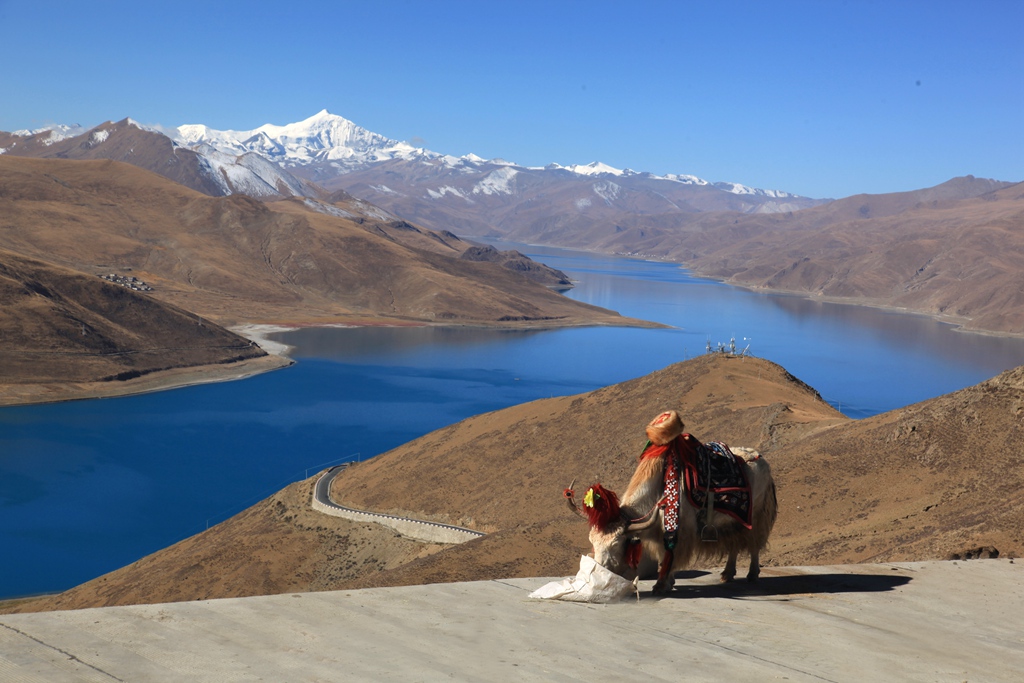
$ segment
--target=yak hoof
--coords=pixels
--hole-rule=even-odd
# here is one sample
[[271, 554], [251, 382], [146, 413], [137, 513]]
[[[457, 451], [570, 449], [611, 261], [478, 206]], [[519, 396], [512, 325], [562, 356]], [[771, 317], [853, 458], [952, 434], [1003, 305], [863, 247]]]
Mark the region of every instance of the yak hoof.
[[672, 592], [674, 588], [674, 580], [658, 580], [652, 588], [652, 595], [664, 595]]
[[746, 579], [748, 583], [753, 583], [758, 582], [759, 572], [752, 572], [754, 571], [748, 573]]
[[720, 576], [721, 583], [727, 583], [732, 581], [735, 577], [735, 573], [722, 572]]

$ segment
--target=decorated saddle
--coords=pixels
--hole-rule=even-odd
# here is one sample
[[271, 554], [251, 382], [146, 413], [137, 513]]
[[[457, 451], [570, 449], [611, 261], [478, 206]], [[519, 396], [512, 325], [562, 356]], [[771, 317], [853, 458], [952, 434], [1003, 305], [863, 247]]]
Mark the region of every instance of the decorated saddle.
[[682, 432], [684, 426], [676, 411], [667, 411], [654, 419], [646, 428], [649, 440], [640, 458], [665, 457], [664, 478], [664, 496], [666, 533], [674, 532], [677, 519], [680, 487], [685, 491], [689, 503], [699, 510], [706, 509], [709, 493], [713, 498], [712, 502], [715, 510], [729, 515], [749, 529], [752, 522], [752, 498], [750, 486], [743, 469], [743, 459], [732, 452], [727, 445], [721, 442], [702, 443], [692, 436]]
[[710, 442], [703, 445], [687, 433], [679, 438], [692, 440], [693, 444], [692, 455], [682, 461], [685, 488], [690, 504], [699, 509], [706, 509], [709, 490], [713, 498], [713, 506], [715, 510], [729, 514], [747, 528], [751, 529], [751, 490], [742, 467], [742, 458], [733, 454], [727, 445], [721, 442]]

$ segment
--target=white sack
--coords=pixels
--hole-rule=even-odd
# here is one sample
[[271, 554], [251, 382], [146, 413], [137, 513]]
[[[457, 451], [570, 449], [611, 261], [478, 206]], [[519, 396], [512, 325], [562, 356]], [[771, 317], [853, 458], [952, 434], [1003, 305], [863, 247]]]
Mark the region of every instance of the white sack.
[[605, 568], [589, 556], [581, 556], [580, 569], [575, 577], [549, 583], [531, 593], [528, 597], [539, 599], [556, 599], [581, 602], [604, 603], [618, 600], [637, 592], [635, 582], [631, 582]]

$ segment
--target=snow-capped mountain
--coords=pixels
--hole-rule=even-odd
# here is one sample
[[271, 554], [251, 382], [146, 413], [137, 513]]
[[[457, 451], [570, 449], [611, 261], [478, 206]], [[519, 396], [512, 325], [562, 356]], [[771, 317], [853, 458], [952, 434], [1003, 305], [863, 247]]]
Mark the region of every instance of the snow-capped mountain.
[[24, 129], [15, 131], [11, 134], [21, 137], [29, 137], [38, 136], [41, 143], [48, 146], [56, 143], [68, 138], [78, 136], [85, 132], [84, 128], [78, 124], [64, 125], [66, 124], [50, 124], [36, 129]]
[[213, 179], [223, 191], [225, 195], [239, 193], [257, 197], [292, 196], [316, 196], [316, 190], [258, 153], [248, 152], [237, 155], [223, 152], [207, 144], [201, 144], [191, 150], [198, 154], [202, 161], [202, 167], [209, 177]]
[[192, 148], [200, 144], [208, 145], [223, 152], [237, 155], [254, 152], [287, 167], [306, 165], [317, 162], [334, 162], [340, 167], [350, 167], [398, 158], [406, 159], [425, 154], [440, 156], [367, 130], [342, 117], [331, 114], [325, 109], [304, 121], [284, 125], [266, 124], [255, 129], [246, 131], [219, 131], [200, 124], [191, 124], [178, 127], [176, 141], [184, 146]]
[[70, 127], [51, 127], [38, 131], [18, 131], [25, 135], [0, 134], [0, 148], [11, 154], [73, 158], [109, 158], [136, 164], [210, 195], [241, 193], [264, 198], [303, 196], [325, 201], [333, 191], [344, 190], [392, 214], [436, 230], [450, 230], [463, 235], [493, 235], [525, 242], [563, 243], [569, 235], [588, 248], [597, 244], [594, 239], [641, 242], [647, 226], [687, 225], [706, 212], [774, 213], [795, 211], [824, 202], [774, 190], [763, 190], [732, 182], [710, 182], [692, 174], [659, 174], [618, 168], [596, 161], [586, 164], [528, 167], [500, 158], [486, 159], [474, 154], [458, 156], [431, 151], [369, 131], [344, 118], [324, 110], [302, 121], [283, 125], [266, 124], [251, 130], [217, 130], [198, 123], [173, 128], [147, 127], [128, 119], [83, 131]]
[[713, 183], [692, 174], [654, 174], [598, 163], [528, 167], [503, 159], [486, 159], [474, 154], [455, 156], [420, 148], [374, 133], [324, 109], [308, 119], [285, 125], [268, 124], [246, 131], [220, 131], [201, 125], [184, 125], [171, 132], [178, 144], [198, 152], [211, 148], [239, 158], [258, 154], [290, 172], [330, 191], [342, 189], [423, 226], [465, 234], [502, 236], [521, 241], [555, 242], [571, 231], [585, 241], [587, 234], [617, 235], [629, 229], [642, 233], [644, 224], [685, 223], [706, 212], [773, 213], [795, 211], [822, 202], [781, 191], [756, 189], [734, 182]]
[[[248, 131], [216, 130], [201, 124], [182, 125], [176, 129], [175, 142], [193, 149], [206, 145], [228, 154], [240, 155], [250, 152], [259, 154], [288, 168], [326, 164], [340, 173], [362, 169], [369, 165], [394, 160], [431, 162], [438, 159], [446, 167], [472, 173], [482, 165], [506, 166], [524, 170], [563, 170], [579, 176], [638, 176], [690, 185], [713, 185], [694, 175], [675, 174], [657, 175], [625, 169], [618, 169], [600, 162], [564, 166], [556, 163], [543, 167], [526, 167], [501, 159], [486, 160], [473, 153], [458, 157], [431, 151], [372, 132], [324, 109], [305, 120], [284, 125], [266, 124]], [[775, 190], [764, 190], [730, 182], [713, 183], [720, 190], [738, 195], [761, 196], [776, 199], [796, 199], [797, 195]], [[431, 192], [445, 194], [438, 187]], [[490, 194], [485, 185], [480, 191]]]
[[208, 195], [219, 196], [241, 193], [256, 197], [271, 198], [294, 196], [316, 197], [325, 193], [258, 153], [223, 151], [211, 145], [200, 143], [189, 149], [172, 140], [159, 127], [145, 126], [127, 117], [119, 122], [108, 122], [87, 130], [80, 126], [50, 126], [32, 131], [26, 130], [0, 134], [0, 151], [16, 156], [53, 157], [76, 159], [110, 159], [127, 162], [165, 176], [181, 184]]

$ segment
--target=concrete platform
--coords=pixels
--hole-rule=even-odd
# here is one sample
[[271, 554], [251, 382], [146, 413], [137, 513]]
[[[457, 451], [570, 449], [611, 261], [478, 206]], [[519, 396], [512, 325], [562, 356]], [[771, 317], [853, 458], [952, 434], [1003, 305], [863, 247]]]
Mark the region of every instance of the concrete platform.
[[1024, 681], [1024, 565], [1006, 559], [970, 561], [766, 569], [758, 586], [717, 584], [713, 575], [695, 572], [678, 582], [674, 596], [600, 605], [530, 600], [526, 595], [549, 579], [526, 579], [320, 593], [0, 616], [0, 682], [283, 681], [588, 681], [896, 681]]

